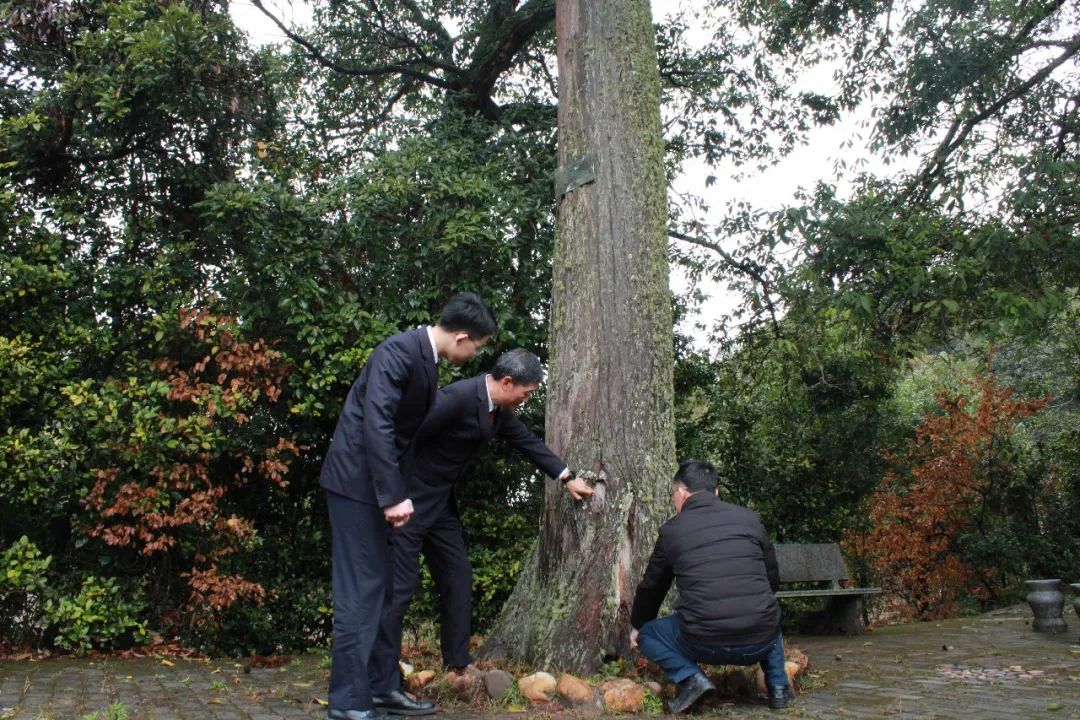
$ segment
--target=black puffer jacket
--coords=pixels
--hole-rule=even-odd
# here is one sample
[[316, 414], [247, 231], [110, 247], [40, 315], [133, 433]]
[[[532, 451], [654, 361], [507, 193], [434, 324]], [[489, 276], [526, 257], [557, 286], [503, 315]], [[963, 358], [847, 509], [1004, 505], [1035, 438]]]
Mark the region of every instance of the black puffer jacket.
[[779, 573], [773, 546], [759, 517], [748, 509], [721, 501], [712, 493], [702, 491], [689, 496], [679, 513], [662, 526], [652, 555], [636, 593], [631, 614], [631, 625], [636, 628], [655, 618], [674, 578], [679, 596], [675, 608], [686, 638], [696, 644], [716, 646], [752, 645], [766, 642], [775, 637], [780, 628], [780, 609], [774, 594], [779, 586]]

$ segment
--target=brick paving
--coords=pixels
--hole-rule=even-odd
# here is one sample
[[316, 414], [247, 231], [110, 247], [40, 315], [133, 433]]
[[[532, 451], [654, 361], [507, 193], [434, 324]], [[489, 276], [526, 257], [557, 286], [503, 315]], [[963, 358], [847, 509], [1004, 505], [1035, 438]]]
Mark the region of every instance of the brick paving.
[[[753, 718], [784, 717], [842, 720], [853, 718], [901, 718], [913, 720], [1080, 718], [1080, 621], [1068, 612], [1069, 633], [1051, 636], [1034, 633], [1028, 623], [1031, 614], [1023, 606], [976, 617], [888, 627], [857, 637], [789, 637], [789, 643], [804, 650], [812, 659], [802, 692], [792, 709], [771, 712], [760, 699], [716, 703], [700, 711], [697, 716]], [[317, 701], [325, 697], [327, 670], [326, 654], [316, 653], [299, 657], [284, 667], [245, 669], [234, 661], [60, 659], [0, 662], [0, 720], [296, 720], [325, 717], [325, 710]], [[435, 720], [462, 720], [479, 716], [486, 720], [506, 720], [523, 716], [495, 709], [483, 711], [460, 707], [441, 710]], [[563, 718], [595, 716], [597, 711], [546, 709], [529, 711], [530, 717]]]

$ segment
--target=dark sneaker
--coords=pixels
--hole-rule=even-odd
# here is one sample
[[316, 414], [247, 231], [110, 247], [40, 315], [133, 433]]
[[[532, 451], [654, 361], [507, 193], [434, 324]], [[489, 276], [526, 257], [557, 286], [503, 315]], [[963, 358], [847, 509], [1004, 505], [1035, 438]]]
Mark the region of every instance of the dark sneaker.
[[782, 686], [773, 686], [768, 689], [768, 703], [770, 708], [775, 709], [783, 709], [788, 707], [795, 699], [794, 692], [790, 684], [786, 684]]
[[715, 691], [715, 686], [705, 675], [700, 672], [677, 684], [680, 689], [676, 697], [668, 703], [669, 711], [673, 713], [682, 713], [687, 712], [707, 694]]

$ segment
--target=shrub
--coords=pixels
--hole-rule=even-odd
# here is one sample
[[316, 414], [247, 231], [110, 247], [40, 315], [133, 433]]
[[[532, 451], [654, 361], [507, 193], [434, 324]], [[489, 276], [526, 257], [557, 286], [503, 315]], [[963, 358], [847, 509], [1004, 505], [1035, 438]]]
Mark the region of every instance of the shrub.
[[[151, 383], [106, 383], [99, 397], [88, 397], [83, 404], [100, 406], [101, 420], [96, 429], [102, 444], [92, 472], [93, 483], [83, 499], [83, 533], [112, 548], [121, 548], [137, 557], [151, 571], [166, 564], [184, 580], [188, 594], [180, 612], [189, 625], [218, 622], [220, 613], [239, 601], [261, 603], [268, 594], [261, 584], [244, 577], [238, 556], [252, 551], [261, 540], [251, 515], [259, 508], [254, 502], [241, 508], [233, 499], [254, 485], [263, 485], [263, 492], [285, 487], [291, 461], [302, 449], [288, 437], [273, 434], [270, 408], [278, 398], [289, 367], [263, 340], [244, 341], [235, 320], [202, 311], [181, 311], [179, 335], [190, 363], [168, 358], [152, 364], [160, 376]], [[174, 604], [177, 597], [161, 598], [156, 602]]]
[[55, 645], [82, 653], [94, 648], [105, 649], [146, 642], [148, 636], [145, 625], [137, 620], [142, 610], [141, 604], [125, 600], [115, 580], [90, 576], [85, 578], [79, 591], [72, 597], [51, 598], [46, 600], [44, 610], [47, 621], [56, 633]]
[[1018, 507], [1016, 500], [1032, 494], [1019, 463], [1019, 452], [1013, 433], [1019, 421], [1040, 411], [1048, 401], [1015, 399], [1013, 389], [997, 385], [992, 376], [978, 377], [968, 383], [975, 391], [974, 407], [965, 396], [940, 394], [941, 415], [928, 414], [906, 452], [889, 458], [894, 465], [869, 500], [871, 527], [866, 533], [849, 533], [844, 541], [847, 549], [864, 558], [882, 586], [903, 600], [913, 615], [926, 619], [953, 615], [966, 595], [993, 602], [1023, 569], [1022, 548], [1013, 534], [1001, 532], [1016, 525], [1019, 515], [1031, 507]]
[[41, 552], [26, 536], [22, 537], [0, 555], [0, 624], [12, 630], [11, 640], [17, 643], [27, 642], [40, 635], [42, 630], [41, 618], [43, 607], [43, 597], [46, 591], [46, 572], [52, 561], [52, 556], [43, 557]]

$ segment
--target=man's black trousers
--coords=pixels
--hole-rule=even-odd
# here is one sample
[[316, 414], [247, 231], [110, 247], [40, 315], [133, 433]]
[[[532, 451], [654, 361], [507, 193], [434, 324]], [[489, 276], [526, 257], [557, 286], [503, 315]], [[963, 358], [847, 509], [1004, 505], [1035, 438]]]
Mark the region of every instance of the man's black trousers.
[[330, 682], [328, 696], [329, 709], [338, 710], [368, 710], [373, 708], [371, 676], [373, 661], [372, 653], [379, 630], [378, 623], [393, 577], [390, 565], [390, 528], [381, 509], [376, 505], [358, 502], [328, 490], [326, 494], [332, 532], [332, 563], [333, 635]]
[[416, 491], [412, 485], [410, 491], [415, 513], [403, 527], [393, 530], [391, 546], [393, 582], [387, 596], [373, 659], [372, 688], [377, 693], [385, 693], [401, 687], [399, 665], [404, 617], [419, 585], [421, 551], [427, 561], [439, 599], [441, 651], [444, 665], [451, 667], [464, 667], [472, 661], [469, 651], [469, 639], [471, 632], [471, 597], [472, 569], [469, 561], [452, 485], [445, 484]]

